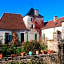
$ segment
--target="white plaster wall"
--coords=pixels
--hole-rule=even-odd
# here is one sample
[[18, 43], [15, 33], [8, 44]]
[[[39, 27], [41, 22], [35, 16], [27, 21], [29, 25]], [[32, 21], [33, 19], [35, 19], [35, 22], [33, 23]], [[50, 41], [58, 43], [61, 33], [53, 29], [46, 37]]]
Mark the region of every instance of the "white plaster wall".
[[23, 19], [27, 28], [30, 29], [30, 28], [32, 24], [32, 21], [31, 23], [30, 18], [33, 18], [31, 17], [27, 15], [27, 17], [26, 15]]
[[62, 39], [64, 39], [64, 22], [62, 22]]
[[32, 37], [34, 37], [33, 33], [28, 33], [28, 41], [34, 40], [34, 38]]
[[2, 44], [6, 43], [5, 42], [5, 33], [11, 33], [11, 31], [4, 31], [0, 30], [0, 36], [4, 37], [2, 39]]
[[[38, 34], [36, 33], [39, 33], [35, 30], [28, 31], [26, 30], [18, 30], [20, 31], [15, 31], [17, 33], [24, 33], [24, 42], [25, 40], [25, 32], [28, 32], [28, 41], [34, 40], [34, 33]], [[9, 33], [14, 32], [14, 31], [2, 30], [0, 30], [0, 36], [2, 36], [2, 44], [6, 43], [5, 42], [5, 33]], [[1, 39], [1, 38], [0, 37], [0, 39]]]
[[[42, 29], [42, 37], [44, 33], [45, 35], [45, 40], [49, 40], [47, 41], [48, 49], [51, 50], [55, 50], [57, 53], [58, 49], [57, 46], [54, 42], [54, 38], [53, 33], [57, 31], [58, 30], [62, 32], [62, 26], [58, 27], [45, 29]], [[62, 36], [62, 35], [61, 34], [61, 36]]]
[[42, 35], [45, 34], [45, 38], [49, 39], [47, 40], [52, 40], [53, 38], [53, 33], [57, 31], [58, 30], [62, 32], [62, 27], [60, 27], [62, 26], [53, 28], [43, 29], [42, 31]]
[[[10, 33], [15, 31], [7, 30], [0, 30], [0, 39], [2, 39], [2, 44], [6, 43], [5, 42], [5, 33]], [[25, 30], [19, 30], [21, 31], [16, 31], [14, 32], [18, 33], [18, 32], [23, 33], [28, 32]], [[2, 36], [2, 37], [1, 38], [1, 36]], [[24, 36], [24, 38], [25, 38], [25, 37]]]
[[0, 39], [2, 42], [3, 44], [4, 42], [4, 32], [2, 31], [0, 31]]
[[26, 16], [23, 18], [24, 24], [25, 22], [26, 28], [28, 25], [27, 24], [28, 18], [27, 20], [28, 16]]
[[[26, 15], [23, 19], [27, 28], [30, 29], [30, 28], [33, 23], [32, 24], [33, 18], [33, 17], [27, 15], [27, 17]], [[43, 20], [43, 18], [39, 18], [35, 17], [34, 21], [38, 21], [36, 22], [40, 23], [40, 20]], [[32, 18], [32, 21], [30, 21], [30, 18]]]
[[38, 34], [38, 32], [34, 29], [30, 29], [32, 30], [28, 32], [28, 41], [34, 40], [34, 34]]

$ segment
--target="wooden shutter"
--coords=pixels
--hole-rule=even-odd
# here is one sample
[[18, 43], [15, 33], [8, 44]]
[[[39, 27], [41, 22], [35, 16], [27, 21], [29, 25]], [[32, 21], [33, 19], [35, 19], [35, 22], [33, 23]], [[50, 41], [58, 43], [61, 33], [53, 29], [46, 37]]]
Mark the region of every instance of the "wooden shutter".
[[29, 41], [28, 40], [28, 34], [29, 33], [25, 32], [25, 36], [24, 39], [25, 37], [25, 42]]
[[37, 41], [39, 41], [39, 34], [37, 34]]
[[9, 33], [9, 42], [13, 41], [12, 40], [12, 33], [13, 32]]
[[21, 42], [21, 33], [18, 33], [18, 40], [20, 44]]

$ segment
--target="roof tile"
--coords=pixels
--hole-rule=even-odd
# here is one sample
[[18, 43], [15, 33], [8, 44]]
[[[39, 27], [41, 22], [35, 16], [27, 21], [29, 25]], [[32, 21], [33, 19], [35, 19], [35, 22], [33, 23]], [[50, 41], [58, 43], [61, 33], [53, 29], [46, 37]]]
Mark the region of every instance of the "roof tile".
[[62, 22], [60, 21], [64, 21], [64, 17], [63, 17], [56, 19], [55, 23], [54, 20], [49, 21], [43, 28], [44, 29], [53, 28], [54, 27], [58, 27], [62, 25]]
[[26, 29], [26, 27], [24, 23], [23, 18], [20, 14], [14, 14], [8, 13], [4, 13], [0, 20], [0, 29], [4, 29], [17, 30], [22, 30]]

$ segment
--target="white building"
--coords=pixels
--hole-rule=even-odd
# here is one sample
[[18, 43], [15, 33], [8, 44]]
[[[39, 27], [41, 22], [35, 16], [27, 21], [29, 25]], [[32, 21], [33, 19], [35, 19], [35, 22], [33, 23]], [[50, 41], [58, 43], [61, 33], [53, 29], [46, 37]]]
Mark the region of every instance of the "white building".
[[[41, 29], [43, 26], [43, 16], [39, 14], [39, 11], [32, 8], [31, 8], [27, 14], [25, 15], [23, 19], [25, 23], [27, 29], [31, 30], [32, 28], [32, 30], [35, 29], [40, 35], [41, 33]], [[37, 38], [39, 38], [38, 36]]]
[[42, 37], [42, 41], [46, 43], [48, 45], [48, 49], [51, 50], [53, 50], [58, 51], [57, 47], [57, 43], [62, 39], [62, 23], [63, 25], [62, 21], [64, 21], [64, 17], [58, 18], [56, 17], [58, 16], [54, 16], [54, 20], [48, 21], [48, 22], [42, 29], [42, 35], [41, 33]]
[[[39, 40], [39, 33], [34, 29], [29, 30], [27, 29], [25, 24], [23, 20], [23, 16], [22, 18], [21, 14], [16, 14], [8, 13], [4, 13], [0, 20], [0, 43], [5, 44], [3, 43], [8, 44], [10, 42], [17, 42], [15, 43], [19, 42], [20, 43], [29, 41], [34, 40], [40, 41]], [[13, 33], [15, 35], [13, 39]], [[37, 34], [37, 35], [36, 36], [36, 34]]]
[[4, 44], [4, 43], [7, 44], [10, 42], [12, 42], [13, 36], [12, 34], [14, 33], [12, 32], [16, 33], [17, 37], [18, 37], [18, 41], [19, 43], [24, 42], [28, 41], [27, 40], [27, 34], [28, 32], [23, 20], [23, 17], [19, 14], [14, 14], [8, 13], [4, 13], [0, 20], [0, 45], [1, 43]]

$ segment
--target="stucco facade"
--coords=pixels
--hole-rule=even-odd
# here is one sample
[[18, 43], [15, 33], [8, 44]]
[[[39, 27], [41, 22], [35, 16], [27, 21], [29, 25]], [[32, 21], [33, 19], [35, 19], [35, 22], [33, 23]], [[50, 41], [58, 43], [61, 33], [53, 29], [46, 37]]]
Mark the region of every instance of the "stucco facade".
[[[43, 16], [42, 16], [38, 13], [38, 10], [36, 10], [32, 8], [30, 9], [29, 12], [24, 16], [23, 20], [24, 20], [24, 23], [25, 23], [27, 29], [31, 31], [31, 29], [35, 30], [37, 33], [34, 32], [33, 31], [31, 35], [28, 35], [28, 36], [31, 36], [32, 35], [33, 37], [34, 33], [38, 35], [39, 34], [39, 37], [38, 37], [39, 39], [38, 40], [40, 40], [41, 37], [41, 29], [43, 27]], [[32, 37], [29, 40], [31, 40]], [[38, 34], [37, 34], [38, 33]], [[32, 34], [33, 34], [33, 35]]]
[[4, 44], [5, 42], [6, 37], [5, 34], [8, 33], [9, 34], [8, 37], [10, 43], [12, 43], [12, 39], [13, 35], [12, 37], [12, 32], [15, 32], [18, 36], [18, 42], [21, 43], [21, 33], [24, 33], [24, 42], [28, 41], [27, 40], [26, 36], [29, 37], [26, 35], [27, 31], [28, 30], [24, 30], [16, 31], [18, 30], [14, 31], [10, 30], [5, 30], [1, 29], [3, 30], [0, 29], [0, 43]]
[[[54, 32], [57, 33], [57, 31], [63, 32], [62, 31], [62, 26], [60, 26], [58, 27], [50, 28], [46, 29], [42, 29], [42, 41], [46, 43], [48, 46], [49, 51], [50, 50], [54, 50], [57, 51], [58, 50], [57, 47], [56, 42], [57, 44], [56, 40], [54, 43]], [[61, 35], [62, 37], [62, 34]], [[43, 40], [44, 39], [46, 40]]]
[[48, 45], [48, 49], [51, 50], [56, 50], [54, 51], [58, 52], [58, 44], [61, 43], [61, 40], [64, 39], [64, 32], [63, 34], [64, 28], [63, 29], [64, 25], [64, 17], [58, 18], [56, 17], [58, 16], [54, 16], [54, 19], [50, 21], [43, 27], [41, 32], [42, 42], [46, 43]]

